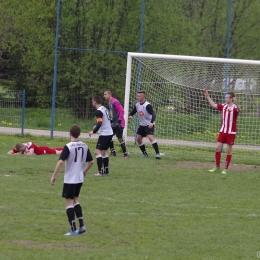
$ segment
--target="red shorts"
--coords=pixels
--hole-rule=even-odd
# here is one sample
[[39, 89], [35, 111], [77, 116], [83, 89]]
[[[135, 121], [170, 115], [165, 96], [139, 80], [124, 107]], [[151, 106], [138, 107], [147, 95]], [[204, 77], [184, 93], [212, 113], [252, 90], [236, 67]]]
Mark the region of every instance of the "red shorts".
[[217, 139], [217, 142], [229, 144], [227, 145], [234, 145], [235, 137], [236, 139], [236, 134], [231, 134], [220, 132]]

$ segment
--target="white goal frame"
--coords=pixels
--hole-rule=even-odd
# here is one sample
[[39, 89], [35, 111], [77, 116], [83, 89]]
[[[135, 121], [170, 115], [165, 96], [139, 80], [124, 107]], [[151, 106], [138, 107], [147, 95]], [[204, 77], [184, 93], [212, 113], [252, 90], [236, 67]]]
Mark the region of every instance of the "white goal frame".
[[[219, 58], [202, 57], [190, 56], [175, 55], [157, 54], [141, 53], [129, 52], [127, 58], [126, 80], [125, 87], [124, 107], [125, 113], [125, 125], [124, 134], [125, 140], [129, 142], [130, 140], [128, 137], [127, 128], [128, 130], [128, 120], [129, 110], [129, 106], [130, 94], [130, 90], [132, 74], [132, 62], [133, 58], [142, 58], [161, 59], [170, 60], [191, 61], [212, 62], [216, 63], [235, 64], [257, 65], [260, 66], [260, 61], [252, 60], [235, 59]], [[250, 148], [259, 150], [259, 146], [253, 146]], [[207, 143], [205, 144], [201, 144], [207, 146], [210, 145]], [[179, 145], [183, 145], [180, 142]], [[185, 143], [185, 141], [182, 142]]]

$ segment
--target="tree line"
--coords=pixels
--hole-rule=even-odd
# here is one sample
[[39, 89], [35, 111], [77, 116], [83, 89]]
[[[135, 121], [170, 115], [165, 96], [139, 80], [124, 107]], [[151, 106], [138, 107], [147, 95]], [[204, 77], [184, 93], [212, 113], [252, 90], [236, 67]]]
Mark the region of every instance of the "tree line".
[[[61, 0], [59, 35], [57, 89], [56, 106], [70, 105], [76, 116], [81, 117], [89, 117], [91, 112], [87, 110], [91, 101], [91, 97], [107, 88], [112, 89], [117, 97], [123, 100], [124, 90], [127, 52], [139, 52], [140, 46], [140, 29], [142, 0], [128, 0]], [[42, 1], [30, 0], [0, 0], [0, 86], [9, 89], [26, 89], [27, 94], [26, 105], [33, 107], [50, 107], [53, 81], [53, 73], [57, 4], [57, 0], [46, 0]], [[142, 51], [148, 53], [155, 53], [215, 57], [226, 58], [229, 1], [223, 0], [146, 0], [145, 4]], [[252, 59], [259, 59], [260, 53], [259, 39], [260, 35], [258, 27], [260, 21], [258, 0], [233, 1], [230, 46], [229, 58]], [[80, 110], [78, 104], [85, 104], [85, 111]]]

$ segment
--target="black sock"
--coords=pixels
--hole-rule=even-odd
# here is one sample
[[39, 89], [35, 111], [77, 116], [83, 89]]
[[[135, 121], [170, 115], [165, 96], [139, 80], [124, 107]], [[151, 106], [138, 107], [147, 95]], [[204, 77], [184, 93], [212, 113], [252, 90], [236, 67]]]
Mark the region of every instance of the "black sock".
[[68, 208], [67, 207], [66, 212], [68, 217], [68, 221], [69, 221], [71, 227], [71, 231], [76, 231], [75, 215], [74, 211], [74, 207], [72, 206]]
[[103, 161], [104, 171], [105, 175], [107, 173], [109, 173], [109, 166], [108, 168], [109, 164], [109, 157], [107, 156], [105, 157], [103, 157]]
[[75, 205], [74, 206], [74, 211], [76, 215], [76, 216], [78, 219], [80, 227], [84, 226], [82, 211], [82, 209], [79, 203]]
[[120, 145], [124, 154], [126, 154], [126, 147], [125, 142], [121, 143]]
[[148, 155], [146, 151], [145, 145], [143, 144], [139, 146], [140, 149], [144, 155]]
[[110, 151], [113, 152], [115, 151], [114, 146], [113, 140], [111, 140], [110, 145]]
[[103, 159], [101, 156], [96, 158], [97, 162], [98, 170], [100, 174], [102, 171], [102, 163]]
[[158, 144], [159, 143], [155, 142], [153, 143], [152, 144], [154, 149], [157, 155], [158, 153], [159, 155], [159, 149]]

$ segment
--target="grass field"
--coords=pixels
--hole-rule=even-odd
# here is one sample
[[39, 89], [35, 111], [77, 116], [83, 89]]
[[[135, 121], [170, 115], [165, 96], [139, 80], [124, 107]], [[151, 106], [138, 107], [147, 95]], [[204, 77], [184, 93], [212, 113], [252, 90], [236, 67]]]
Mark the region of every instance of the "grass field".
[[[10, 260], [21, 259], [62, 259], [192, 259], [257, 259], [257, 253], [260, 249], [259, 175], [259, 166], [239, 166], [226, 175], [208, 173], [207, 165], [215, 166], [213, 160], [203, 161], [186, 151], [186, 156], [177, 156], [169, 150], [161, 161], [155, 159], [151, 150], [149, 158], [141, 159], [138, 149], [130, 147], [130, 157], [124, 160], [118, 148], [118, 156], [110, 159], [110, 176], [102, 177], [92, 176], [96, 170], [96, 163], [86, 177], [80, 198], [87, 232], [79, 236], [67, 237], [63, 235], [69, 228], [65, 210], [65, 203], [61, 195], [63, 180], [63, 171], [58, 175], [55, 186], [51, 186], [49, 181], [58, 158], [56, 155], [29, 156], [12, 156], [6, 154], [16, 142], [22, 140], [17, 136], [1, 135], [0, 155], [1, 159], [0, 184], [2, 196], [0, 203], [0, 246], [1, 250], [0, 259]], [[39, 145], [47, 145], [51, 147], [63, 146], [69, 139], [51, 139], [40, 137], [31, 137], [29, 141], [33, 141]], [[89, 143], [93, 155], [95, 143]]]

